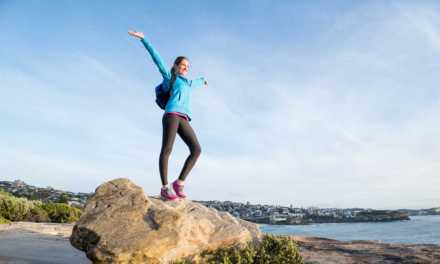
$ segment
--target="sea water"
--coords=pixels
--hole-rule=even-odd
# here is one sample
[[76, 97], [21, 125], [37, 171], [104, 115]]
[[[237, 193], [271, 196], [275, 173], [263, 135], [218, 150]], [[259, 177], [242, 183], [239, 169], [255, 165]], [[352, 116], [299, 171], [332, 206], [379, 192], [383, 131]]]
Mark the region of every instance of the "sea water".
[[407, 220], [388, 222], [345, 223], [328, 223], [304, 225], [274, 225], [260, 224], [261, 231], [265, 233], [289, 235], [298, 235], [322, 237], [345, 241], [354, 240], [373, 240], [378, 242], [391, 243], [399, 243], [418, 244], [423, 243], [440, 244], [440, 214], [433, 216], [410, 216], [411, 220]]

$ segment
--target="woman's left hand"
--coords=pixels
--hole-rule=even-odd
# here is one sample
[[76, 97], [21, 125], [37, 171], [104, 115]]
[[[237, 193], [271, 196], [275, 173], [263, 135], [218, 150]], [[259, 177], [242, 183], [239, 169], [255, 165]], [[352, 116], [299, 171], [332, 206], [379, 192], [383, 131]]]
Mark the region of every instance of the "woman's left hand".
[[132, 31], [128, 31], [128, 35], [129, 34], [140, 39], [143, 39], [144, 38], [144, 34], [142, 32]]

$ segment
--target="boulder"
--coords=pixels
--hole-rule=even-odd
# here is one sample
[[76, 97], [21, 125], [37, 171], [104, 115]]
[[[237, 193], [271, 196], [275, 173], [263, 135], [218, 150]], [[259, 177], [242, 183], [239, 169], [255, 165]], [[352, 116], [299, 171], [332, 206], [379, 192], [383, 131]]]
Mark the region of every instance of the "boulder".
[[178, 201], [164, 201], [157, 197], [147, 197], [144, 193], [142, 188], [125, 178], [118, 178], [102, 184], [96, 188], [95, 192], [87, 201], [84, 212], [73, 228], [70, 242], [74, 247], [85, 252], [87, 257], [95, 263], [168, 263], [172, 261], [188, 257], [197, 261], [199, 253], [205, 250], [212, 250], [230, 245], [243, 246], [249, 242], [257, 243], [262, 240], [262, 235], [257, 224], [236, 218], [226, 212], [221, 212], [198, 203], [187, 199]]

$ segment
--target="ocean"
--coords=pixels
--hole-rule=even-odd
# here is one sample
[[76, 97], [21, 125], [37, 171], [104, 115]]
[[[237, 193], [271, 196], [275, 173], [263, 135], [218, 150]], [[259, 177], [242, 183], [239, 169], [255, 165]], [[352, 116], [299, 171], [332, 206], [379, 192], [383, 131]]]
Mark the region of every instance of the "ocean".
[[440, 215], [435, 216], [410, 216], [411, 220], [375, 223], [328, 223], [305, 225], [274, 225], [260, 224], [260, 228], [263, 233], [290, 235], [299, 235], [323, 237], [345, 241], [354, 240], [373, 240], [378, 242], [391, 243], [421, 244], [420, 243], [440, 244]]

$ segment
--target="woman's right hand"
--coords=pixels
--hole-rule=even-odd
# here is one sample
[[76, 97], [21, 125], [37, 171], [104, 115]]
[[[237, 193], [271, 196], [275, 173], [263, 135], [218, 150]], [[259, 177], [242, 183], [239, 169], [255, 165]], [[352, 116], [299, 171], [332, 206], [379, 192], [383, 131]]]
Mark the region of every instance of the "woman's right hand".
[[140, 39], [143, 39], [144, 38], [144, 34], [142, 32], [132, 31], [128, 31], [128, 35], [129, 34]]

